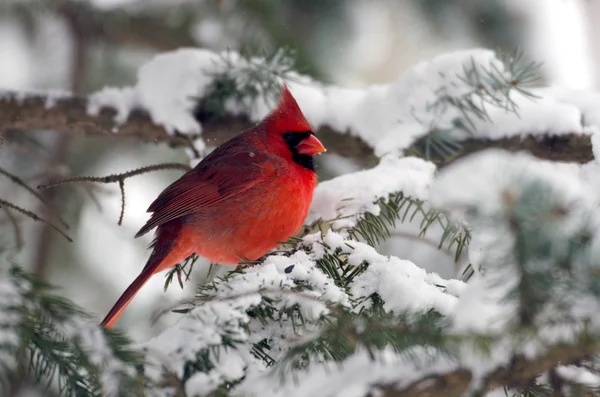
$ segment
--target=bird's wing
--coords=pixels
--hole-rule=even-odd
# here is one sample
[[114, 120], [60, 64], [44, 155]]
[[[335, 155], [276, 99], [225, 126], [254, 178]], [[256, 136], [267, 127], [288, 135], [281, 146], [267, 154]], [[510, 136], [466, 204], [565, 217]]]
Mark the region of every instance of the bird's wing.
[[245, 144], [227, 145], [218, 148], [196, 167], [188, 172], [164, 190], [150, 206], [147, 212], [153, 212], [151, 218], [140, 230], [136, 235], [137, 238], [158, 226], [175, 219], [190, 214], [241, 193], [254, 186], [275, 177], [276, 173], [276, 167], [272, 157], [269, 153], [257, 150]]

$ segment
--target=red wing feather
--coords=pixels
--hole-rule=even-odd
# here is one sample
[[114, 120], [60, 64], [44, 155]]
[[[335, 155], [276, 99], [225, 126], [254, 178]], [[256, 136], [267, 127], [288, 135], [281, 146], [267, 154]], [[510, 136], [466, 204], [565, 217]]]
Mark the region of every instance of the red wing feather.
[[229, 146], [226, 151], [217, 149], [203, 161], [164, 190], [150, 206], [147, 212], [153, 212], [151, 218], [140, 230], [136, 235], [136, 238], [148, 232], [154, 228], [177, 218], [188, 215], [206, 207], [241, 193], [250, 188], [275, 176], [275, 167], [269, 162], [270, 157], [267, 153], [254, 150], [246, 144], [240, 149], [240, 145], [226, 145], [222, 146]]

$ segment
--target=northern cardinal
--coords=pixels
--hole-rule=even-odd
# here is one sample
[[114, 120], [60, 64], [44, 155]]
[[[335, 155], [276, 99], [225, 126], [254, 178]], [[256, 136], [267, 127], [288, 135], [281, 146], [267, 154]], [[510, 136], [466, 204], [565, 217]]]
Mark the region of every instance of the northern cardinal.
[[317, 181], [313, 163], [313, 155], [324, 152], [325, 148], [317, 138], [288, 88], [284, 84], [277, 107], [263, 121], [219, 146], [195, 167], [165, 189], [150, 206], [151, 217], [135, 236], [139, 237], [157, 227], [151, 254], [141, 273], [125, 291], [101, 323], [110, 329], [140, 289], [152, 275], [172, 267], [195, 253], [216, 263], [235, 265], [244, 260], [256, 260], [299, 231], [308, 213]]

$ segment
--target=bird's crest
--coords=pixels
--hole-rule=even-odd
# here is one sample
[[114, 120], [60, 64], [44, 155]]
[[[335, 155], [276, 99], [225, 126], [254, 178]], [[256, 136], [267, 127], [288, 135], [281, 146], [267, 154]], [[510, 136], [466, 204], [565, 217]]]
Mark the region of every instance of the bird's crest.
[[311, 127], [286, 84], [283, 84], [278, 104], [274, 110], [265, 118], [264, 123], [267, 127], [267, 131], [272, 131], [281, 133], [286, 132], [299, 132], [312, 131], [312, 127]]

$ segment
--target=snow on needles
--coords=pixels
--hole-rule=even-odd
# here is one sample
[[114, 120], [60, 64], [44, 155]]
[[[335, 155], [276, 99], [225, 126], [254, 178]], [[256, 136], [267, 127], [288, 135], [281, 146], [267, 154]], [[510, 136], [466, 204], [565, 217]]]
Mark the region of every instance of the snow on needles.
[[[415, 65], [390, 84], [355, 88], [327, 86], [290, 71], [287, 83], [310, 123], [316, 129], [323, 126], [359, 137], [370, 146], [379, 157], [389, 153], [397, 153], [410, 146], [416, 139], [433, 130], [449, 130], [458, 137], [465, 137], [465, 132], [456, 128], [455, 122], [465, 115], [448, 103], [463, 100], [473, 94], [475, 84], [469, 76], [469, 71], [478, 71], [470, 76], [484, 76], [491, 71], [496, 75], [508, 78], [508, 71], [492, 50], [472, 49], [443, 54]], [[261, 61], [257, 58], [248, 61], [234, 52], [217, 53], [202, 49], [185, 48], [157, 55], [139, 69], [136, 85], [129, 87], [107, 87], [89, 96], [88, 113], [97, 114], [104, 106], [117, 110], [115, 132], [119, 124], [126, 121], [131, 111], [137, 108], [146, 110], [154, 122], [163, 125], [167, 131], [189, 134], [202, 132], [202, 127], [192, 114], [198, 100], [207, 94], [207, 89], [218, 74], [226, 72], [239, 75]], [[600, 95], [555, 87], [529, 89], [534, 98], [515, 90], [510, 91], [510, 101], [516, 106], [516, 113], [505, 106], [491, 105], [482, 101], [477, 102], [487, 114], [486, 118], [470, 117], [470, 133], [491, 139], [538, 134], [592, 133], [600, 129]], [[259, 98], [250, 106], [241, 106], [230, 101], [225, 108], [232, 114], [245, 114], [254, 122], [261, 120], [275, 104], [267, 98]], [[504, 95], [491, 78], [482, 78], [479, 83], [487, 86], [488, 91], [500, 96]], [[269, 68], [277, 70], [277, 66], [269, 64]]]
[[[597, 212], [600, 197], [578, 177], [575, 168], [537, 159], [527, 153], [512, 154], [498, 150], [488, 150], [458, 161], [440, 173], [430, 190], [430, 202], [438, 208], [443, 208], [465, 219], [477, 231], [473, 235], [473, 243], [480, 247], [483, 260], [482, 273], [469, 283], [460, 300], [453, 315], [457, 329], [481, 332], [501, 332], [517, 312], [517, 301], [504, 299], [521, 278], [516, 265], [518, 261], [531, 272], [558, 272], [558, 262], [569, 252], [572, 239], [584, 230], [594, 235], [596, 240], [600, 239], [600, 219]], [[595, 262], [588, 262], [589, 257], [596, 255], [596, 250], [569, 260], [572, 273], [569, 278], [585, 287]], [[594, 318], [599, 308], [595, 300], [583, 293], [571, 309], [571, 314], [581, 319]], [[522, 233], [528, 233], [526, 227], [533, 228], [536, 238], [527, 240], [528, 256], [516, 257], [515, 221], [523, 229]], [[555, 313], [561, 311], [548, 302], [546, 312], [537, 313], [538, 322], [550, 321]], [[536, 255], [537, 244], [543, 254]], [[587, 247], [578, 248], [585, 254]]]
[[85, 352], [90, 363], [99, 369], [98, 378], [105, 396], [118, 396], [121, 388], [121, 378], [126, 374], [134, 377], [135, 371], [132, 365], [126, 363], [117, 357], [112, 350], [107, 342], [105, 332], [101, 326], [89, 319], [73, 315], [63, 322], [56, 325], [58, 330], [67, 340], [77, 345]]
[[[489, 67], [502, 67], [492, 51], [476, 49], [443, 55], [431, 61], [420, 63], [389, 86], [374, 86], [362, 89], [354, 89], [331, 86], [324, 86], [305, 77], [294, 74], [292, 81], [287, 82], [309, 121], [315, 129], [326, 124], [341, 132], [347, 131], [360, 137], [375, 149], [378, 156], [408, 147], [415, 138], [427, 132], [432, 113], [428, 108], [442, 90], [458, 96], [468, 89], [459, 76], [465, 64], [471, 62]], [[88, 111], [94, 115], [103, 107], [111, 107], [117, 110], [116, 123], [124, 122], [128, 113], [136, 107], [147, 110], [155, 123], [162, 124], [169, 132], [196, 133], [201, 131], [201, 127], [193, 116], [192, 111], [198, 98], [202, 97], [217, 72], [225, 70], [224, 55], [229, 64], [239, 63], [242, 68], [247, 61], [234, 53], [220, 54], [201, 49], [185, 48], [157, 55], [139, 70], [137, 84], [132, 88], [115, 88], [107, 87], [91, 96]], [[271, 110], [265, 98], [244, 111], [254, 121], [259, 121]], [[448, 116], [442, 122], [449, 126], [453, 116]], [[231, 107], [232, 113], [241, 113], [239, 107]]]
[[435, 164], [415, 157], [399, 158], [393, 155], [383, 156], [378, 165], [370, 169], [340, 176], [321, 183], [317, 186], [308, 218], [305, 223], [310, 223], [318, 219], [329, 220], [337, 218], [332, 225], [335, 229], [354, 226], [358, 218], [367, 211], [375, 215], [379, 214], [380, 209], [376, 201], [381, 198], [387, 198], [391, 193], [400, 192], [417, 200], [426, 200], [427, 192], [435, 171]]

